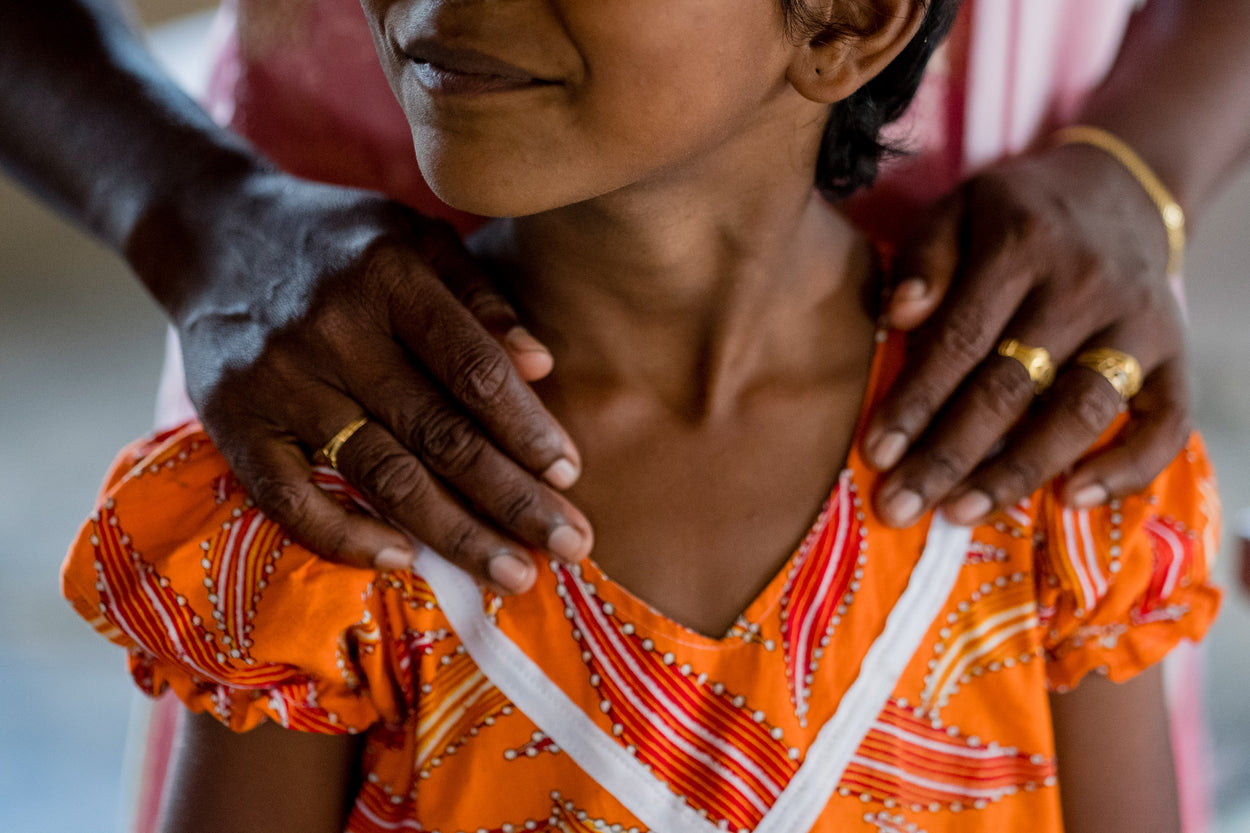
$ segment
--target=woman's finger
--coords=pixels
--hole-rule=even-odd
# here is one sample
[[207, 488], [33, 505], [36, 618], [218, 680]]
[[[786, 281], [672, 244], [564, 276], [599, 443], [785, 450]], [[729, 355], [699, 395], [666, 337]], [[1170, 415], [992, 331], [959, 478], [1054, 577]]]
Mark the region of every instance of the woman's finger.
[[482, 326], [509, 355], [514, 368], [523, 380], [531, 383], [548, 375], [554, 367], [551, 352], [522, 325], [513, 306], [499, 291], [481, 264], [470, 255], [452, 228], [442, 224], [430, 224], [424, 220], [418, 230], [425, 264], [454, 297]]
[[348, 481], [360, 488], [378, 511], [396, 522], [422, 542], [475, 577], [503, 594], [519, 593], [529, 589], [537, 575], [532, 558], [523, 545], [509, 539], [481, 518], [475, 515], [378, 422], [367, 421], [338, 455], [338, 469]]
[[1115, 443], [1083, 460], [1064, 484], [1063, 501], [1074, 508], [1090, 508], [1110, 500], [1139, 492], [1147, 487], [1183, 448], [1192, 429], [1187, 389], [1182, 358], [1177, 357], [1166, 362], [1148, 376], [1141, 391], [1130, 403], [1131, 420]]
[[[1084, 327], [1074, 327], [1070, 317], [1055, 317], [1055, 306], [1036, 299], [1036, 292], [1028, 298], [1003, 332], [1018, 342], [1015, 355], [1000, 355], [996, 350], [975, 369], [942, 410], [929, 429], [883, 481], [874, 499], [884, 518], [893, 525], [906, 526], [939, 501], [943, 501], [1013, 429], [1038, 399], [1039, 381], [1027, 365], [1030, 350], [1046, 349], [1051, 372], [1075, 351], [1083, 337]], [[994, 495], [978, 491], [959, 499], [956, 518], [982, 517], [992, 509]], [[1088, 446], [1115, 415], [1114, 406], [1093, 436], [1059, 445], [1073, 456], [1061, 459], [1066, 464]], [[1040, 462], [1025, 452], [1023, 439], [1013, 449], [1013, 462], [1031, 467], [1015, 470], [1023, 478]], [[1072, 401], [1068, 386], [1060, 385], [1056, 396], [1066, 402]], [[1043, 479], [1032, 482], [1034, 489]]]
[[[388, 268], [399, 276], [387, 280], [391, 326], [399, 339], [431, 377], [439, 382], [455, 404], [463, 408], [500, 448], [523, 467], [561, 489], [570, 487], [580, 473], [580, 457], [573, 443], [514, 368], [511, 357], [441, 281], [410, 252], [399, 251], [382, 255], [391, 258]], [[440, 268], [447, 269], [456, 256], [442, 252], [430, 260]], [[458, 270], [476, 269], [472, 264], [460, 264]]]
[[525, 382], [533, 382], [545, 377], [552, 371], [554, 364], [550, 351], [521, 324], [514, 308], [500, 293], [481, 268], [461, 251], [459, 256], [448, 256], [430, 266], [437, 270], [443, 282], [458, 300], [482, 325], [508, 354], [516, 371]]
[[[1077, 461], [1106, 431], [1126, 406], [1120, 392], [1103, 376], [1085, 366], [1070, 364], [1061, 372], [1051, 393], [1014, 435], [1014, 442], [969, 477], [965, 488], [942, 508], [954, 522], [968, 525], [985, 520], [992, 513], [1015, 504]], [[1136, 356], [1147, 371], [1152, 370], [1160, 357], [1145, 341], [1130, 342], [1131, 333], [1121, 326], [1091, 339], [1085, 349], [1110, 346]], [[1164, 460], [1133, 492], [1144, 488], [1165, 465]], [[1141, 451], [1159, 448], [1156, 443]], [[1133, 431], [1141, 430], [1135, 419]]]
[[957, 191], [938, 202], [926, 216], [916, 234], [900, 246], [891, 265], [891, 290], [886, 303], [885, 322], [892, 329], [911, 330], [919, 326], [932, 315], [945, 297], [954, 279], [961, 255], [964, 208], [964, 193]]
[[[923, 327], [908, 336], [907, 364], [878, 405], [865, 433], [864, 452], [866, 463], [878, 470], [890, 469], [898, 463], [972, 371], [993, 353], [1002, 332], [1030, 291], [1032, 272], [1014, 248], [985, 245], [973, 249], [966, 257], [960, 279], [951, 289], [937, 313]], [[943, 459], [932, 457], [934, 466], [944, 466]]]
[[[360, 388], [350, 393], [361, 404], [451, 492], [486, 515], [502, 532], [525, 544], [573, 564], [589, 554], [592, 537], [589, 521], [564, 497], [531, 475], [496, 448], [464, 413], [454, 408], [440, 391], [408, 366], [398, 353], [388, 361], [379, 361], [361, 369]], [[405, 517], [412, 512], [397, 493], [380, 493], [377, 483], [357, 483], [375, 505], [383, 508], [389, 518], [407, 528]], [[357, 457], [359, 446], [344, 448], [341, 457]], [[402, 491], [408, 484], [389, 478], [385, 482]], [[367, 467], [367, 461], [361, 461], [345, 471]], [[333, 429], [323, 426], [322, 433]]]
[[355, 567], [390, 570], [410, 568], [417, 553], [410, 541], [400, 532], [381, 521], [364, 514], [350, 512], [314, 483], [312, 468], [302, 447], [292, 439], [272, 436], [265, 439], [253, 438], [245, 453], [229, 458], [231, 469], [259, 509], [311, 551], [325, 558]]

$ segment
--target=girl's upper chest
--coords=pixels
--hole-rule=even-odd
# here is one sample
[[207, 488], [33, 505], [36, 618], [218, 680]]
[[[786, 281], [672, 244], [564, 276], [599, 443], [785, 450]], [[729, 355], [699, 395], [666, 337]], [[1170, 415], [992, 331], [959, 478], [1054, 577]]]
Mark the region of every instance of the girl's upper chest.
[[577, 440], [583, 455], [583, 478], [568, 496], [586, 513], [596, 531], [594, 562], [614, 581], [667, 616], [708, 637], [723, 635], [802, 543], [849, 461], [877, 366], [869, 329], [868, 343], [833, 366], [838, 369], [815, 385], [774, 383], [743, 395], [736, 409], [700, 422], [685, 420], [664, 409], [624, 397], [605, 406], [558, 414]]

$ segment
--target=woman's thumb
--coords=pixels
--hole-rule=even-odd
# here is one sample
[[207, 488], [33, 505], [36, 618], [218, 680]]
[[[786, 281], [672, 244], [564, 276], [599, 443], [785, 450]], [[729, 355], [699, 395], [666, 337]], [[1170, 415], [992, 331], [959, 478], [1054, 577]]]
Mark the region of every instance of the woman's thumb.
[[927, 320], [940, 305], [952, 283], [960, 261], [964, 206], [962, 194], [953, 194], [935, 204], [921, 222], [917, 231], [897, 250], [893, 263], [889, 295], [886, 300], [885, 319], [890, 328], [911, 331]]

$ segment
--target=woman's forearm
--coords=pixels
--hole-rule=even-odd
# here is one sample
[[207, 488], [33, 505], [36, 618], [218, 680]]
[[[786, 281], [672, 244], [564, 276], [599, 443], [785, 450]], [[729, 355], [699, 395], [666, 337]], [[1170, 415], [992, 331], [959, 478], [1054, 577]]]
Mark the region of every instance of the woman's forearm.
[[1110, 130], [1133, 147], [1169, 187], [1189, 216], [1199, 215], [1221, 183], [1250, 152], [1250, 4], [1243, 0], [1150, 0], [1132, 21], [1108, 78], [1089, 98], [1077, 120]]
[[[216, 126], [202, 109], [180, 89], [147, 52], [116, 0], [42, 0], [0, 4], [0, 165], [38, 195], [133, 262], [136, 232], [159, 215], [178, 197], [211, 181], [261, 164], [241, 140]], [[140, 277], [167, 310], [176, 305], [177, 287], [159, 284], [174, 271], [138, 269]]]

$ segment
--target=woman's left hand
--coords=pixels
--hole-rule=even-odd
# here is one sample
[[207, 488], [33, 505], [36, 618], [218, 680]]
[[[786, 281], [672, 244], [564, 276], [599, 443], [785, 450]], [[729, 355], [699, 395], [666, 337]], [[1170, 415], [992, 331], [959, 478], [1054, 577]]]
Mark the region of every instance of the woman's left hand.
[[[907, 526], [936, 504], [956, 523], [971, 524], [1015, 503], [1074, 464], [1106, 430], [1126, 403], [1104, 377], [1071, 361], [1082, 351], [1105, 346], [1136, 356], [1145, 374], [1145, 386], [1128, 404], [1132, 419], [1117, 441], [1080, 462], [1068, 475], [1062, 497], [1074, 507], [1088, 507], [1143, 489], [1181, 449], [1190, 430], [1182, 317], [1166, 278], [1167, 240], [1159, 211], [1137, 180], [1115, 159], [1097, 148], [1068, 144], [1004, 161], [967, 181], [932, 209], [915, 238], [896, 256], [894, 290], [885, 311], [888, 325], [909, 331], [907, 366], [875, 411], [864, 440], [865, 460], [887, 474], [874, 498], [879, 513], [891, 525]], [[1021, 361], [997, 355], [996, 347], [1006, 338], [1048, 350], [1059, 372], [1051, 390], [1039, 397]]]

